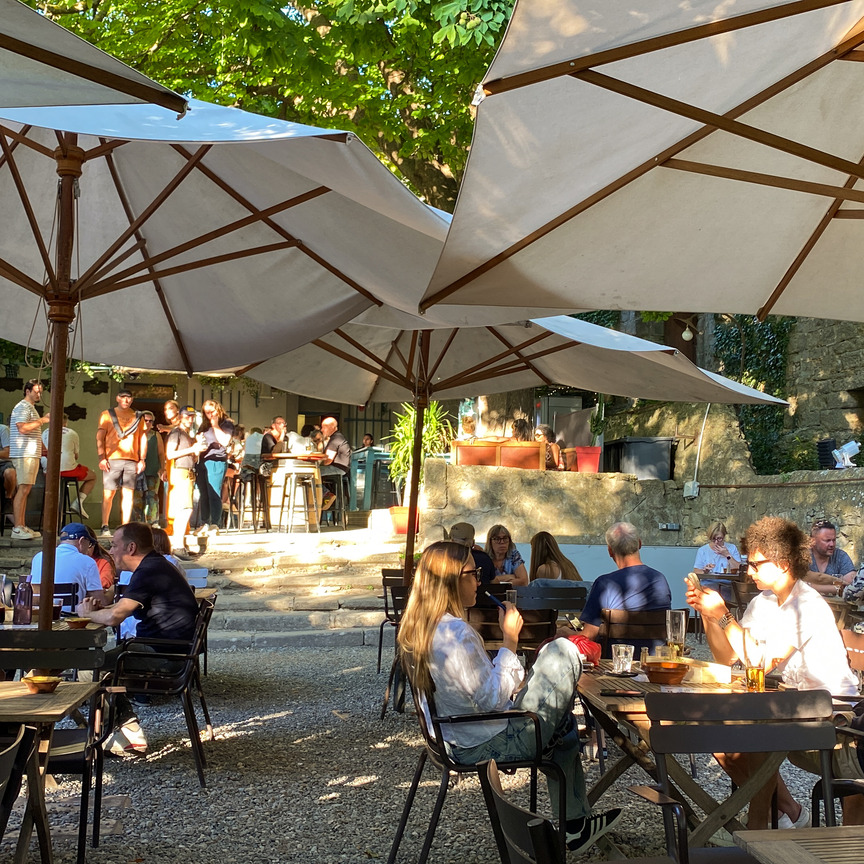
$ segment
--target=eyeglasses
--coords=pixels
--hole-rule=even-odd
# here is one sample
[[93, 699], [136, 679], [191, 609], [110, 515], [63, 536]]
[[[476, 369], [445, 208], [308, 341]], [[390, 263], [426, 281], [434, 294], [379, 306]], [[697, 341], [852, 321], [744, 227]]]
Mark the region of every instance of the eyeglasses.
[[491, 538], [493, 542], [510, 542], [510, 537], [506, 535], [501, 535]]
[[470, 575], [474, 577], [478, 584], [481, 582], [480, 576], [481, 572], [481, 568], [470, 569], [462, 570], [460, 575]]
[[748, 571], [751, 571], [758, 574], [758, 571], [761, 566], [768, 563], [773, 563], [769, 559], [765, 559], [761, 561], [748, 561], [747, 566]]

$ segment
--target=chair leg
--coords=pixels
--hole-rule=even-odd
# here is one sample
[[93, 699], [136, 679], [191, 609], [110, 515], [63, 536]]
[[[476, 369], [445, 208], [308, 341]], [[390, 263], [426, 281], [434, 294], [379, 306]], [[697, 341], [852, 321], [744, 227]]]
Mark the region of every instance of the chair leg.
[[200, 739], [200, 734], [195, 716], [190, 694], [187, 688], [181, 695], [181, 699], [186, 717], [188, 731], [199, 780], [202, 789], [206, 787], [206, 781], [204, 773], [204, 769], [206, 766], [206, 759]]
[[[200, 677], [196, 670], [195, 677], [195, 684], [205, 721], [207, 734], [210, 741], [215, 741], [215, 734], [206, 701], [200, 681]], [[206, 663], [206, 654], [205, 661]]]
[[393, 685], [396, 673], [397, 666], [399, 662], [399, 657], [398, 652], [396, 652], [392, 663], [384, 696], [381, 709], [380, 717], [381, 721], [385, 718], [388, 705], [390, 698], [391, 689]]
[[383, 645], [383, 633], [385, 625], [389, 623], [389, 620], [385, 618], [382, 622], [379, 628], [379, 635], [377, 657], [377, 674], [380, 674], [381, 670], [382, 653]]
[[442, 809], [449, 783], [449, 772], [445, 767], [442, 772], [442, 776], [435, 804], [419, 859], [417, 864], [426, 864]]
[[413, 804], [426, 761], [428, 754], [424, 747], [421, 753], [417, 765], [403, 810], [394, 840], [392, 845], [387, 864], [394, 864]]
[[89, 795], [90, 791], [92, 763], [90, 759], [85, 759], [84, 765], [81, 778], [81, 797], [77, 846], [77, 864], [85, 864], [86, 856], [87, 826], [89, 809]]
[[94, 848], [99, 846], [101, 826], [101, 815], [103, 788], [104, 754], [101, 747], [97, 747], [95, 754], [95, 774], [94, 795], [93, 818], [93, 829], [92, 844]]

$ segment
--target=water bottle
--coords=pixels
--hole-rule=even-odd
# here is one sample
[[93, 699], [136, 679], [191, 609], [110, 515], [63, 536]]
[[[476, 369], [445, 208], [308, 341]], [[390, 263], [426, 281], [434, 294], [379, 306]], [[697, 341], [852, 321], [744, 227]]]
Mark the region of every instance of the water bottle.
[[32, 616], [33, 592], [31, 582], [32, 574], [28, 574], [24, 580], [20, 581], [15, 598], [13, 612], [13, 625], [27, 625], [31, 624]]

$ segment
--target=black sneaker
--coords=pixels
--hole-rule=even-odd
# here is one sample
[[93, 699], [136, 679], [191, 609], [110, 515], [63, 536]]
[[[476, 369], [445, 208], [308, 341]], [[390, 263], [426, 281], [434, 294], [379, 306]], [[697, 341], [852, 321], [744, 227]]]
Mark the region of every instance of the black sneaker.
[[587, 849], [617, 824], [622, 815], [622, 809], [614, 808], [607, 811], [578, 819], [568, 820], [566, 824], [566, 844], [569, 850], [579, 853]]

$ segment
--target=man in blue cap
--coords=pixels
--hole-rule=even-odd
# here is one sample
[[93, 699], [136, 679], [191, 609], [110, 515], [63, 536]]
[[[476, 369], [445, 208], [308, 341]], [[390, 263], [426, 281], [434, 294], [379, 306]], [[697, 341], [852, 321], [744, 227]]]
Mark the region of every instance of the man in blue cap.
[[[80, 523], [71, 523], [63, 527], [55, 554], [55, 584], [64, 583], [75, 583], [79, 586], [78, 595], [79, 602], [88, 597], [101, 607], [105, 600], [104, 592], [96, 563], [89, 553], [95, 543], [86, 527]], [[37, 586], [41, 583], [42, 555], [41, 550], [33, 559], [31, 567], [33, 585]], [[71, 606], [63, 606], [64, 611], [73, 611]], [[34, 592], [38, 592], [38, 588], [34, 588]]]

